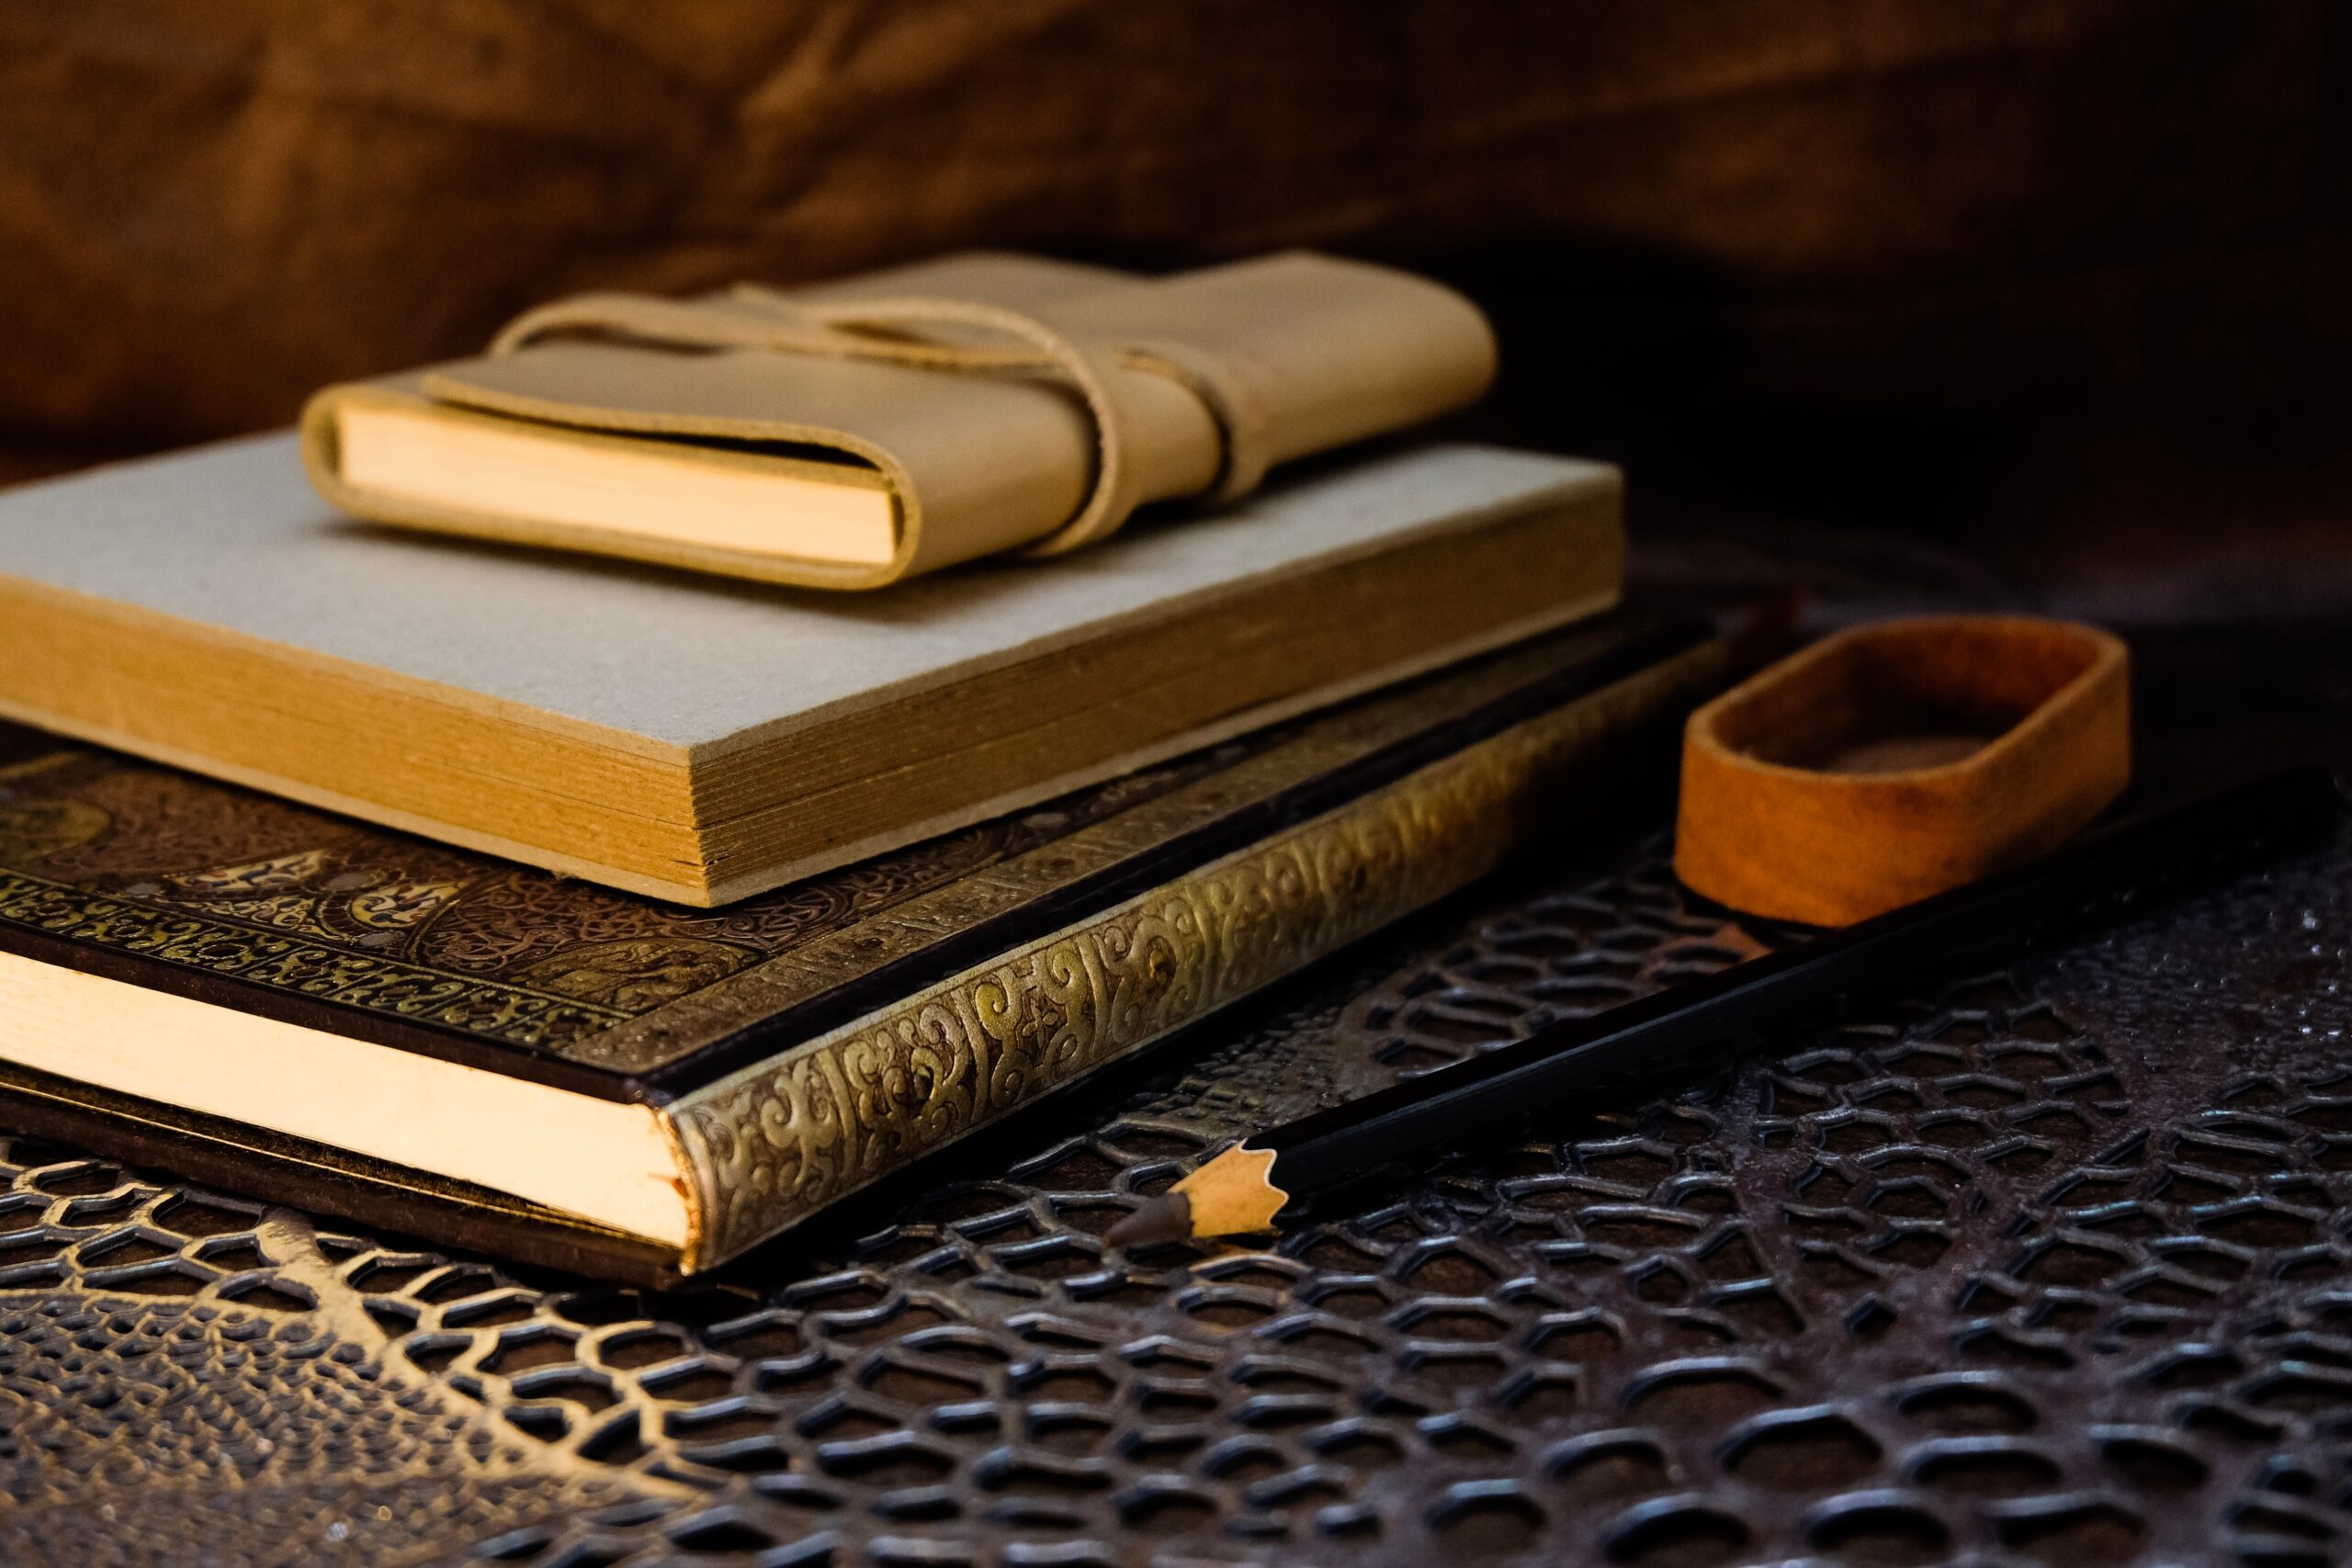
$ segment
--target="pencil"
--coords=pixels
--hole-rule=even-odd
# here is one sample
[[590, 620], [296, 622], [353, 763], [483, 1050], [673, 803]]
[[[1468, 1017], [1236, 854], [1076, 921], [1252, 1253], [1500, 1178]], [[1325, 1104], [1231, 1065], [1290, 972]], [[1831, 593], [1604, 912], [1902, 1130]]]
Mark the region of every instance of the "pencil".
[[1521, 1041], [1286, 1124], [1250, 1134], [1111, 1227], [1106, 1241], [1129, 1247], [1269, 1229], [1283, 1209], [1388, 1165], [1406, 1151], [1444, 1142], [1565, 1096], [1600, 1097], [1690, 1069], [1809, 1010], [1902, 987], [2018, 948], [2038, 937], [2108, 919], [2201, 878], [2317, 840], [2341, 815], [2344, 797], [2324, 768], [2304, 765], [2269, 773], [2081, 838], [2041, 859], [1591, 1016], [1548, 1025]]

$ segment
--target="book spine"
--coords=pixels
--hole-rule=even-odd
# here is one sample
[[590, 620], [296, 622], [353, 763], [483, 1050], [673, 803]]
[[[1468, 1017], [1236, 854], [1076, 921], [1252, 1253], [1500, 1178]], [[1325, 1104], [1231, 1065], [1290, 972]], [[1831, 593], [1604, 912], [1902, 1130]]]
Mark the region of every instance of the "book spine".
[[1498, 869], [1517, 847], [1568, 826], [1577, 785], [1595, 782], [1626, 756], [1625, 745], [1680, 714], [1724, 678], [1725, 649], [1713, 641], [1454, 753], [1371, 793], [708, 1085], [668, 1108], [690, 1174], [696, 1223], [682, 1265], [687, 1272], [716, 1266], [870, 1183], [1191, 1024]]

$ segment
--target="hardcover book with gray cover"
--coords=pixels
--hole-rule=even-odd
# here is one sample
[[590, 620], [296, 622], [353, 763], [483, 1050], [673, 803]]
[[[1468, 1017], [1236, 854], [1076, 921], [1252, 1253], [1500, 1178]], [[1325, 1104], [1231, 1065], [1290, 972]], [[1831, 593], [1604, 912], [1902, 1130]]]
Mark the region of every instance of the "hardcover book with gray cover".
[[1622, 570], [1618, 474], [1607, 466], [1486, 447], [1424, 446], [1286, 476], [1229, 511], [1125, 528], [1117, 537], [1049, 563], [978, 563], [870, 595], [823, 593], [574, 555], [392, 531], [342, 516], [312, 493], [289, 434], [233, 442], [0, 492], [0, 714], [401, 829], [669, 900], [713, 906], [801, 880], [1150, 765], [1609, 608]]

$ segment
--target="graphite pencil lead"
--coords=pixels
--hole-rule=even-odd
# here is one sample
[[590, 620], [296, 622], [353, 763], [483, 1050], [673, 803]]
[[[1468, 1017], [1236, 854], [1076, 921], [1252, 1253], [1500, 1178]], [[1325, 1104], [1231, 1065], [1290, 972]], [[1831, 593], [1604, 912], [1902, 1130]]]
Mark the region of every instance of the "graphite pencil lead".
[[1114, 1247], [1128, 1247], [1156, 1245], [1190, 1238], [1193, 1235], [1191, 1202], [1186, 1195], [1174, 1191], [1151, 1198], [1114, 1224], [1103, 1234], [1106, 1243]]

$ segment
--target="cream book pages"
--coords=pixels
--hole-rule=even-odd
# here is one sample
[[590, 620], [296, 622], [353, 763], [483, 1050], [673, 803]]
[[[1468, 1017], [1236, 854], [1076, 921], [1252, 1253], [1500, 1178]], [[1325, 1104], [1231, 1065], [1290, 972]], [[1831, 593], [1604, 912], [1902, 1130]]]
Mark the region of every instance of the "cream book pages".
[[797, 558], [835, 563], [887, 563], [895, 548], [896, 503], [888, 485], [870, 468], [746, 452], [682, 449], [576, 432], [550, 440], [522, 422], [426, 403], [373, 402], [354, 398], [341, 412], [336, 431], [342, 474], [353, 486], [410, 497], [424, 504], [504, 515], [556, 518], [588, 536], [620, 535], [695, 549], [756, 554], [787, 532]]
[[684, 902], [718, 903], [968, 823], [1595, 612], [1615, 601], [1621, 574], [1618, 474], [1605, 465], [1469, 446], [1424, 446], [1282, 479], [1227, 513], [1132, 526], [1105, 546], [1046, 563], [982, 563], [875, 595], [833, 595], [397, 531], [339, 516], [305, 482], [292, 435], [275, 434], [0, 492], [0, 712], [413, 831]]

